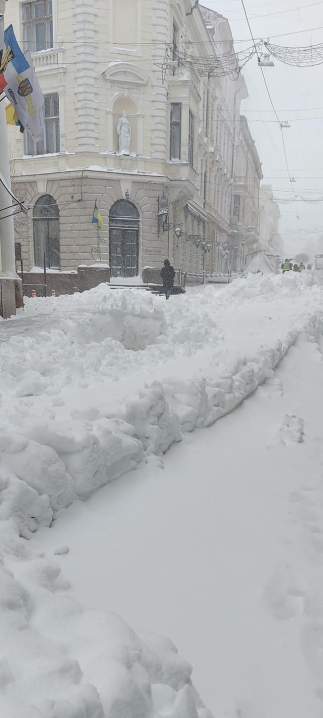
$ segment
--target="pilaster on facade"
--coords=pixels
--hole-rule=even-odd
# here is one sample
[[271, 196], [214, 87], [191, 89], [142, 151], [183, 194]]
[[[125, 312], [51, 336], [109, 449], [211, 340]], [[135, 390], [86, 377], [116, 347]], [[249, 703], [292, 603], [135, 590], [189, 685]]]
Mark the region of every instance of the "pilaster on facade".
[[74, 19], [74, 34], [76, 39], [75, 50], [75, 125], [76, 129], [75, 138], [77, 148], [84, 151], [92, 151], [98, 144], [98, 84], [97, 51], [96, 35], [97, 31], [96, 24], [98, 14], [93, 0], [75, 0]]
[[163, 71], [162, 65], [164, 61], [167, 45], [170, 41], [170, 11], [169, 0], [155, 0], [154, 7], [154, 17], [152, 23], [155, 43], [152, 54], [153, 62], [151, 88], [151, 93], [152, 97], [151, 104], [151, 127], [152, 131], [151, 150], [151, 154], [152, 158], [164, 161], [167, 153], [168, 135], [168, 115], [167, 92], [167, 84]]

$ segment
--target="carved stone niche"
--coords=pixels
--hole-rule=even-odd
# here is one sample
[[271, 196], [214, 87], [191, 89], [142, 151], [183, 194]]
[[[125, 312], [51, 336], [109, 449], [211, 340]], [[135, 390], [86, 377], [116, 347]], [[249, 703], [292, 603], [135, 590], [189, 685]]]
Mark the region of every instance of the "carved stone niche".
[[[130, 123], [132, 137], [130, 150], [131, 154], [143, 155], [143, 121], [144, 89], [149, 81], [149, 77], [143, 72], [141, 68], [137, 68], [134, 64], [126, 62], [112, 62], [102, 73], [108, 84], [108, 106], [107, 110], [108, 118], [108, 151], [113, 152], [118, 152], [117, 132], [116, 130], [119, 117], [124, 109], [127, 113], [128, 119]], [[124, 105], [121, 99], [125, 98]]]

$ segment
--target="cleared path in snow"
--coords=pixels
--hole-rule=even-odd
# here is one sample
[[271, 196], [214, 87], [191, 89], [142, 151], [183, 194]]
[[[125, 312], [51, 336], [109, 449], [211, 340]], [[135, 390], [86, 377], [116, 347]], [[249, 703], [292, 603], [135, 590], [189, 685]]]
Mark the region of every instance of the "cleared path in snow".
[[[314, 691], [322, 692], [323, 596], [322, 566], [323, 544], [323, 490], [320, 476], [323, 457], [321, 438], [323, 389], [323, 364], [318, 345], [301, 339], [282, 362], [274, 379], [269, 381], [240, 408], [210, 429], [197, 432], [172, 449], [164, 459], [164, 471], [158, 459], [152, 459], [145, 468], [126, 476], [107, 486], [85, 503], [74, 504], [50, 529], [42, 529], [32, 541], [49, 556], [58, 545], [67, 544], [71, 549], [69, 554], [56, 558], [72, 585], [72, 594], [89, 608], [114, 610], [134, 626], [171, 636], [181, 652], [194, 666], [194, 682], [217, 718], [320, 718], [322, 705]], [[301, 416], [305, 422], [305, 442], [298, 443], [302, 433]], [[282, 421], [286, 413], [299, 417], [286, 422]]]

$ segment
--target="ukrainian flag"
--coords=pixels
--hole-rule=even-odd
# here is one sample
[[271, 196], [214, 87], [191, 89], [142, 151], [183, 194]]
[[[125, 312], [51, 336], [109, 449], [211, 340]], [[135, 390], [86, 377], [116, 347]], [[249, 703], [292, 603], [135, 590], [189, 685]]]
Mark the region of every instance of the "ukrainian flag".
[[95, 201], [95, 204], [92, 218], [92, 222], [93, 224], [97, 224], [99, 229], [103, 229], [104, 225], [104, 223], [101, 215], [98, 209], [97, 205], [97, 201]]
[[6, 124], [11, 125], [18, 125], [20, 124], [18, 116], [12, 104], [8, 104], [5, 109], [6, 113]]
[[6, 124], [8, 125], [12, 125], [17, 126], [20, 128], [20, 132], [23, 133], [24, 132], [24, 128], [19, 120], [19, 118], [15, 109], [12, 104], [9, 103], [6, 107], [5, 109], [6, 115]]

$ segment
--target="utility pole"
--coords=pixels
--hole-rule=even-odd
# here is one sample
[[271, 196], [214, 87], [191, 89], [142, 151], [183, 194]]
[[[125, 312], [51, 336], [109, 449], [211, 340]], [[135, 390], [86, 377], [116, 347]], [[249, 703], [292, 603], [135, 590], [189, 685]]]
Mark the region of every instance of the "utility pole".
[[[13, 216], [12, 198], [8, 191], [11, 190], [10, 168], [7, 129], [4, 102], [0, 102], [0, 244], [1, 248], [0, 269], [0, 288], [1, 292], [0, 301], [0, 310], [3, 317], [8, 318], [16, 313], [16, 306], [22, 306], [22, 283], [16, 273], [15, 258], [14, 223]], [[0, 0], [0, 16], [4, 16], [6, 0]]]

